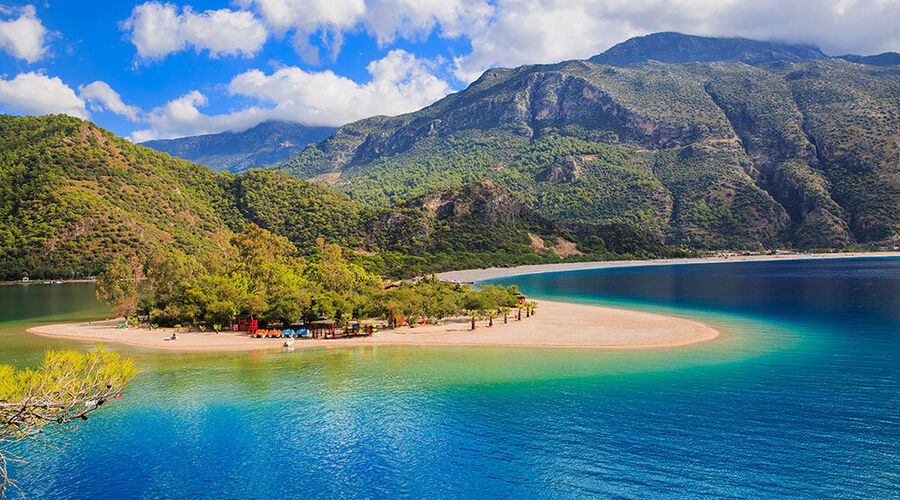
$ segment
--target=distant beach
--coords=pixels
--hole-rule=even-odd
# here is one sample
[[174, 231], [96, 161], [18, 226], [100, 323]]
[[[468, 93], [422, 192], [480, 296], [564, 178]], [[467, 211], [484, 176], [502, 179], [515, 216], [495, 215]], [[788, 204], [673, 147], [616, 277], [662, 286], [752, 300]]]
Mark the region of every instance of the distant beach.
[[[380, 330], [372, 336], [326, 340], [297, 339], [292, 348], [363, 346], [368, 345], [479, 346], [620, 349], [655, 348], [680, 346], [715, 339], [720, 333], [711, 327], [686, 319], [629, 310], [539, 300], [536, 315], [517, 321], [515, 309], [504, 325], [503, 317], [495, 318], [493, 326], [487, 326], [487, 321], [480, 321], [473, 332], [469, 318], [458, 318], [434, 326], [403, 327], [391, 330]], [[36, 335], [92, 342], [113, 343], [156, 349], [184, 351], [233, 351], [281, 349], [281, 339], [252, 339], [242, 332], [178, 333], [175, 341], [164, 341], [174, 330], [166, 328], [153, 329], [117, 328], [118, 319], [88, 323], [47, 325], [30, 328], [28, 332]]]
[[701, 264], [747, 262], [785, 261], [790, 260], [812, 260], [858, 258], [900, 257], [900, 252], [854, 252], [852, 253], [799, 253], [768, 255], [743, 255], [664, 259], [603, 261], [530, 265], [511, 267], [499, 267], [453, 271], [444, 272], [437, 275], [439, 279], [465, 282], [469, 282], [541, 273], [647, 266]]

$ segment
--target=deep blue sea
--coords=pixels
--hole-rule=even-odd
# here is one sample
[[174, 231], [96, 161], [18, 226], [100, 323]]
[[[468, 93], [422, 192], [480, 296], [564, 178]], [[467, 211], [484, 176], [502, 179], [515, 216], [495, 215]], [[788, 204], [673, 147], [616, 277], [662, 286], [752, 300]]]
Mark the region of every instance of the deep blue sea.
[[[438, 498], [701, 497], [900, 498], [900, 258], [640, 267], [505, 278], [535, 297], [626, 307], [696, 318], [724, 331], [719, 340], [677, 348], [624, 351], [457, 347], [368, 347], [225, 354], [176, 354], [115, 346], [143, 370], [121, 400], [97, 413], [76, 433], [56, 437], [57, 449], [29, 445], [19, 449], [29, 463], [11, 468], [28, 498]], [[35, 364], [47, 347], [90, 347], [25, 335], [29, 324], [103, 316], [89, 284], [0, 287], [0, 363]]]

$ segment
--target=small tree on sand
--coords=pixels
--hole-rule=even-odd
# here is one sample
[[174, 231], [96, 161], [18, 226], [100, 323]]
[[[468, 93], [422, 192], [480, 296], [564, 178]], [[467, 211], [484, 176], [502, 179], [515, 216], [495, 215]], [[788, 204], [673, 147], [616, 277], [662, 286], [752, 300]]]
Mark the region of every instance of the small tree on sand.
[[508, 314], [510, 313], [511, 309], [512, 308], [505, 306], [501, 306], [503, 307], [498, 308], [498, 314], [502, 314], [504, 318], [504, 324], [508, 323]]
[[121, 360], [117, 354], [105, 350], [100, 345], [95, 352], [83, 353], [64, 351], [51, 351], [47, 353], [40, 367], [36, 369], [19, 369], [0, 364], [0, 496], [16, 484], [6, 475], [8, 462], [23, 462], [20, 458], [10, 453], [7, 448], [13, 444], [28, 440], [48, 445], [43, 436], [45, 430], [55, 430], [69, 432], [76, 430], [88, 415], [111, 400], [118, 399], [125, 384], [136, 372], [130, 360]]
[[471, 330], [475, 330], [476, 326], [476, 320], [481, 318], [482, 316], [480, 311], [478, 310], [469, 310], [468, 313], [471, 318]]

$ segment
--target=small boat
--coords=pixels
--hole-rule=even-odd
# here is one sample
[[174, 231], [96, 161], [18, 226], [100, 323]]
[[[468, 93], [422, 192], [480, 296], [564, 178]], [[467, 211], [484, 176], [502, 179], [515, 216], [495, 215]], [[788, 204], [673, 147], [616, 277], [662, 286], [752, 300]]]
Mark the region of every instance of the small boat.
[[292, 347], [294, 344], [294, 339], [292, 338], [288, 338], [284, 341], [283, 346], [284, 347]]

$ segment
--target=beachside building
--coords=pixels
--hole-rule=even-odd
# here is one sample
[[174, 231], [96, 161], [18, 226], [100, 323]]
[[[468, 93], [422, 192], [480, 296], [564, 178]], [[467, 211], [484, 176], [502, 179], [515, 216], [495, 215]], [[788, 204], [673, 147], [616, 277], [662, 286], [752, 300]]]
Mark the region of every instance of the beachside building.
[[312, 333], [314, 338], [334, 338], [336, 334], [337, 322], [335, 319], [320, 318], [322, 319], [308, 323], [308, 328]]

